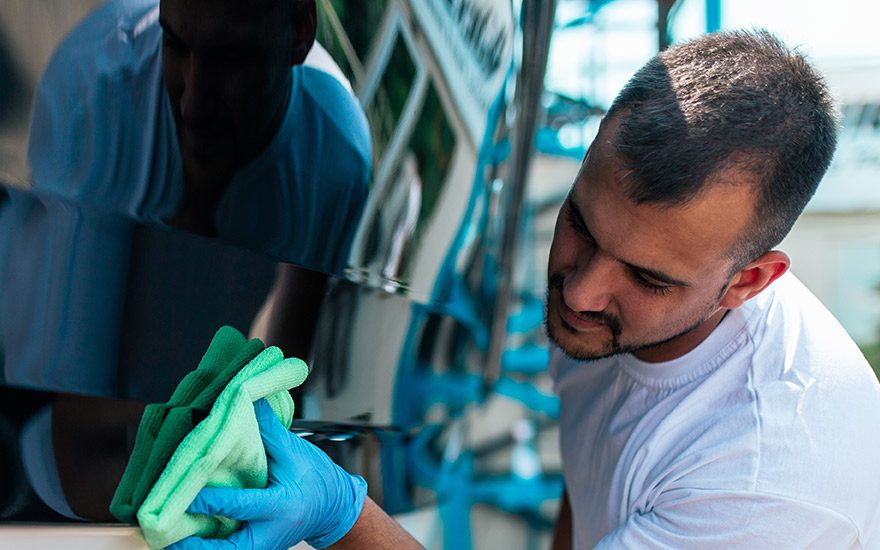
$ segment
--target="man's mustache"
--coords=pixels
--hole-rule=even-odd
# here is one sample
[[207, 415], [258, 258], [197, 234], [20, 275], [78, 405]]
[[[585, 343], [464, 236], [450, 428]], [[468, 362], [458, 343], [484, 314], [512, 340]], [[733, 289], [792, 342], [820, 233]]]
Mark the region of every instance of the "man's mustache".
[[[607, 325], [615, 339], [621, 332], [622, 328], [619, 319], [612, 315], [602, 311], [577, 311], [576, 314], [586, 320], [600, 322]], [[549, 276], [548, 285], [549, 290], [558, 290], [561, 296], [563, 289], [565, 277], [560, 273], [554, 273]]]

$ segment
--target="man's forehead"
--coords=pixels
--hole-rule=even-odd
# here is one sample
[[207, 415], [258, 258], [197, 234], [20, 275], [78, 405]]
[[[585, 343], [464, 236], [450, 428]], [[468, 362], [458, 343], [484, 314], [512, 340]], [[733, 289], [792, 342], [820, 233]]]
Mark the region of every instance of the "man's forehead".
[[164, 28], [174, 33], [178, 37], [188, 42], [190, 46], [212, 47], [218, 44], [261, 42], [286, 39], [285, 31], [289, 28], [289, 0], [160, 0], [160, 20]]
[[610, 185], [621, 190], [621, 199], [624, 199], [626, 186], [632, 183], [633, 172], [625, 162], [623, 158], [617, 151], [615, 141], [619, 123], [615, 120], [604, 120], [597, 135], [589, 147], [584, 157], [573, 186], [573, 194], [576, 196], [587, 192], [587, 187], [594, 187], [598, 185]]
[[637, 204], [629, 198], [626, 189], [633, 177], [609, 140], [600, 133], [588, 152], [571, 192], [572, 204], [584, 218], [585, 224], [596, 240], [610, 254], [625, 263], [646, 267], [684, 281], [694, 281], [700, 277], [699, 273], [714, 271], [713, 264], [725, 271], [729, 269], [730, 252], [746, 234], [752, 220], [754, 198], [752, 186], [711, 183], [705, 191], [684, 204]]

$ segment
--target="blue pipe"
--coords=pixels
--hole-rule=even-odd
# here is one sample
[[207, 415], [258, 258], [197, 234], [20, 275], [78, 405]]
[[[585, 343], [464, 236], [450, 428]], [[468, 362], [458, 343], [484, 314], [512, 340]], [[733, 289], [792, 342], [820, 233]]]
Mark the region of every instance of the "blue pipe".
[[719, 30], [721, 26], [722, 13], [721, 0], [706, 0], [706, 32], [709, 33]]

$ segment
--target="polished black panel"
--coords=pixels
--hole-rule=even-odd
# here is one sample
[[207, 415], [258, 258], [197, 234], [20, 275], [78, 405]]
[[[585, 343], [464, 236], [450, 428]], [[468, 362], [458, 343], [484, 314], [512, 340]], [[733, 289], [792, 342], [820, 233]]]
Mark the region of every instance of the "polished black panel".
[[[297, 407], [294, 429], [305, 432], [343, 466], [368, 478], [373, 496], [395, 512], [415, 505], [411, 468], [414, 445], [424, 467], [440, 453], [443, 428], [467, 406], [485, 396], [484, 374], [496, 301], [497, 260], [511, 205], [499, 199], [514, 115], [505, 116], [513, 46], [513, 9], [509, 2], [425, 0], [370, 2], [318, 1], [318, 47], [309, 55], [322, 93], [350, 93], [354, 127], [362, 108], [367, 146], [329, 158], [323, 132], [309, 132], [303, 160], [330, 164], [323, 177], [291, 184], [279, 167], [288, 157], [259, 157], [233, 171], [251, 175], [253, 186], [223, 180], [230, 168], [209, 153], [226, 145], [196, 128], [191, 139], [159, 74], [144, 76], [152, 87], [129, 87], [104, 74], [127, 59], [102, 52], [97, 38], [85, 49], [74, 47], [93, 34], [96, 10], [136, 10], [125, 31], [135, 46], [127, 55], [154, 57], [153, 71], [162, 71], [163, 35], [156, 30], [158, 0], [61, 0], [45, 3], [11, 0], [0, 5], [0, 364], [3, 384], [0, 418], [5, 485], [0, 488], [0, 518], [52, 520], [68, 516], [110, 520], [105, 507], [124, 467], [144, 404], [167, 400], [182, 377], [195, 368], [216, 329], [226, 324], [310, 363], [309, 379], [293, 392]], [[89, 91], [90, 73], [97, 70], [118, 88]], [[73, 73], [84, 75], [75, 91], [64, 87]], [[364, 185], [349, 185], [361, 169]], [[198, 153], [187, 161], [189, 139]]]

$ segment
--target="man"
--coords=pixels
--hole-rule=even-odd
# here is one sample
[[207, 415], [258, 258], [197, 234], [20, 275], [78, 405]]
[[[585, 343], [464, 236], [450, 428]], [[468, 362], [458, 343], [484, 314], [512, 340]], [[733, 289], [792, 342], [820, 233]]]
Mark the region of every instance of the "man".
[[[880, 429], [880, 386], [858, 349], [824, 307], [789, 273], [789, 257], [775, 249], [814, 192], [831, 159], [837, 138], [835, 112], [822, 80], [806, 62], [767, 33], [718, 33], [669, 49], [640, 69], [609, 109], [559, 216], [549, 259], [546, 325], [554, 347], [550, 370], [562, 404], [560, 428], [566, 491], [554, 540], [554, 548], [858, 548], [880, 546]], [[415, 548], [386, 517], [364, 495], [363, 482], [340, 471], [310, 446], [284, 432], [261, 405], [258, 413], [271, 460], [269, 489], [246, 492], [205, 488], [189, 511], [232, 516], [249, 521], [227, 546], [279, 548], [303, 538], [321, 548]], [[198, 540], [180, 542], [179, 548], [198, 547]]]
[[766, 34], [733, 33], [711, 36], [664, 52], [640, 70], [612, 104], [558, 218], [548, 269], [547, 331], [557, 345], [549, 368], [562, 404], [560, 427], [566, 494], [557, 531], [557, 547], [648, 547], [833, 548], [868, 547], [880, 544], [879, 433], [873, 420], [880, 411], [878, 383], [856, 346], [819, 302], [788, 272], [789, 257], [773, 248], [782, 240], [813, 193], [832, 158], [836, 131], [832, 103], [819, 77], [803, 59]]

